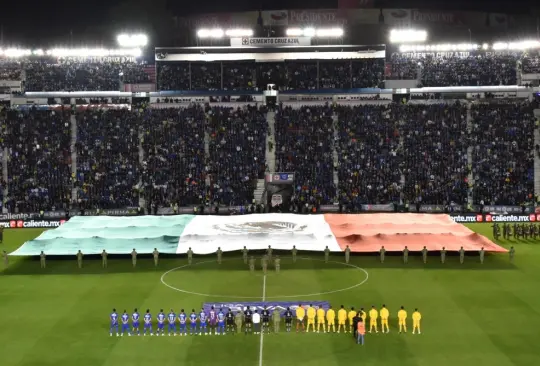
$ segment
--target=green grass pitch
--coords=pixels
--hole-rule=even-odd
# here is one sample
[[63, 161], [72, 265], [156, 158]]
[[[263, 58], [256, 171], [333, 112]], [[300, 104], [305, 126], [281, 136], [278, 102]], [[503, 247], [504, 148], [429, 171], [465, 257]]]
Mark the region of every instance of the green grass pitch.
[[[217, 365], [282, 366], [319, 365], [436, 366], [453, 365], [528, 366], [540, 364], [540, 351], [537, 344], [540, 330], [540, 293], [537, 285], [540, 278], [540, 243], [503, 241], [498, 244], [517, 247], [515, 260], [511, 264], [507, 254], [487, 255], [482, 266], [477, 255], [467, 256], [465, 264], [460, 266], [457, 256], [449, 256], [444, 266], [437, 255], [430, 256], [425, 266], [419, 256], [412, 256], [405, 266], [400, 256], [387, 256], [385, 264], [380, 264], [378, 256], [353, 256], [351, 262], [369, 273], [368, 281], [350, 290], [304, 297], [299, 295], [329, 292], [353, 286], [365, 280], [363, 271], [336, 263], [324, 264], [319, 255], [309, 254], [314, 260], [303, 260], [294, 265], [289, 259], [283, 259], [281, 274], [270, 273], [266, 279], [265, 296], [274, 300], [327, 300], [335, 307], [342, 305], [368, 308], [385, 303], [391, 312], [391, 334], [367, 334], [365, 347], [356, 345], [349, 334], [268, 334], [262, 339], [257, 335], [173, 337], [108, 337], [108, 316], [114, 306], [118, 311], [151, 308], [154, 317], [159, 310], [199, 309], [203, 302], [235, 300], [236, 296], [263, 297], [263, 277], [259, 271], [253, 276], [242, 264], [239, 254], [229, 255], [221, 266], [214, 262], [215, 257], [198, 257], [194, 261], [211, 261], [171, 272], [163, 278], [170, 286], [187, 291], [223, 297], [210, 297], [176, 291], [162, 284], [161, 277], [166, 271], [186, 264], [186, 257], [162, 259], [157, 269], [150, 258], [141, 258], [134, 270], [128, 258], [109, 258], [109, 269], [102, 269], [99, 258], [85, 260], [83, 269], [79, 271], [75, 259], [48, 259], [48, 269], [41, 270], [37, 259], [10, 259], [9, 267], [0, 272], [0, 313], [3, 317], [0, 329], [0, 365], [5, 366], [56, 366]], [[423, 314], [422, 335], [398, 334], [396, 312], [402, 304], [409, 310], [409, 317], [416, 306]], [[0, 250], [12, 251], [25, 241], [38, 235], [41, 230], [6, 230]], [[471, 223], [470, 228], [491, 238], [491, 225]], [[333, 260], [341, 263], [344, 257], [336, 255]]]

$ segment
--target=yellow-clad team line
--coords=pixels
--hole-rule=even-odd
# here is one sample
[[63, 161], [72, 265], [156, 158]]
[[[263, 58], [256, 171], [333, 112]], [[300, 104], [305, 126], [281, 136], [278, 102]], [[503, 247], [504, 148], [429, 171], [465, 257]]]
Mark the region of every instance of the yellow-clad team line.
[[[390, 313], [384, 303], [379, 310], [373, 305], [367, 314], [362, 307], [358, 312], [352, 307], [348, 312], [342, 304], [337, 313], [337, 331], [336, 328], [336, 313], [331, 305], [327, 312], [321, 307], [314, 307], [310, 304], [306, 310], [303, 306], [299, 306], [296, 310], [296, 314], [297, 324], [296, 328], [298, 333], [300, 327], [304, 330], [304, 321], [307, 321], [306, 332], [310, 332], [310, 325], [313, 332], [320, 332], [322, 327], [323, 332], [339, 332], [343, 329], [344, 332], [353, 332], [355, 329], [355, 319], [361, 318], [364, 324], [369, 314], [369, 329], [366, 324], [369, 333], [379, 333], [379, 318], [380, 320], [380, 329], [382, 333], [390, 333], [389, 323]], [[399, 333], [406, 333], [408, 314], [402, 305], [397, 313]], [[417, 308], [412, 314], [412, 334], [421, 334], [421, 329], [420, 325], [422, 316]], [[317, 323], [317, 327], [315, 330], [315, 323]]]

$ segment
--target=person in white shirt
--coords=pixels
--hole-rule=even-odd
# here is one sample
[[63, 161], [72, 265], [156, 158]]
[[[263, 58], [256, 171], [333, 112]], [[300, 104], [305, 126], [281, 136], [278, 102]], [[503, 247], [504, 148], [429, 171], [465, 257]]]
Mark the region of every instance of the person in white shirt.
[[261, 319], [260, 315], [256, 309], [252, 317], [254, 330], [254, 334], [260, 334], [260, 325]]

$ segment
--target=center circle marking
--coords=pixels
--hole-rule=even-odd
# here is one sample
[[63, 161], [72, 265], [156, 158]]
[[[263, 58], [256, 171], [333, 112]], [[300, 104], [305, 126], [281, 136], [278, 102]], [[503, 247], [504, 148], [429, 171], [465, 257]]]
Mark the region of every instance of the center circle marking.
[[[262, 296], [239, 296], [215, 294], [208, 294], [190, 291], [175, 287], [169, 284], [165, 281], [165, 277], [170, 273], [184, 268], [209, 263], [215, 263], [215, 260], [210, 260], [206, 261], [203, 261], [176, 267], [167, 271], [161, 276], [160, 280], [162, 284], [171, 289], [183, 293], [207, 297], [238, 299], [260, 299]], [[329, 261], [329, 263], [335, 263], [357, 269], [365, 274], [365, 278], [361, 281], [351, 286], [335, 290], [315, 293], [294, 295], [272, 296], [266, 296], [266, 299], [296, 298], [317, 296], [331, 294], [351, 290], [360, 286], [367, 282], [369, 278], [369, 273], [364, 269], [355, 265], [348, 263], [333, 261]], [[306, 257], [301, 257], [300, 260], [324, 261], [325, 260]], [[231, 259], [223, 259], [226, 260], [233, 260]], [[286, 256], [281, 258], [287, 258]]]

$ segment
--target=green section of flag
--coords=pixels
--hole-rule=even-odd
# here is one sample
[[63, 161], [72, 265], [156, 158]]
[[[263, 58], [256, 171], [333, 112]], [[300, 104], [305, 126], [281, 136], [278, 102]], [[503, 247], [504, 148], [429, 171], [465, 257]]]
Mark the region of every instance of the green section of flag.
[[194, 217], [193, 215], [179, 215], [175, 216], [145, 216], [123, 217], [98, 216], [92, 217], [74, 217], [63, 225], [53, 230], [46, 231], [37, 238], [27, 242], [11, 255], [22, 256], [38, 255], [42, 250], [48, 255], [75, 255], [79, 249], [85, 254], [100, 254], [104, 249], [111, 254], [123, 254], [130, 253], [134, 248], [139, 254], [150, 253], [156, 248], [160, 253], [166, 253], [175, 254], [177, 249], [179, 238], [185, 228]]

